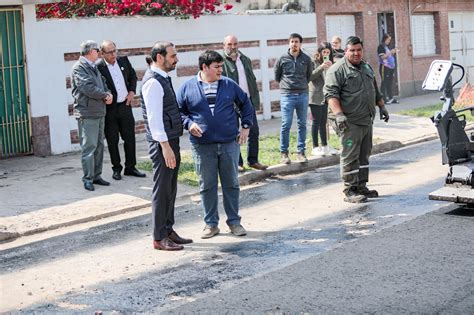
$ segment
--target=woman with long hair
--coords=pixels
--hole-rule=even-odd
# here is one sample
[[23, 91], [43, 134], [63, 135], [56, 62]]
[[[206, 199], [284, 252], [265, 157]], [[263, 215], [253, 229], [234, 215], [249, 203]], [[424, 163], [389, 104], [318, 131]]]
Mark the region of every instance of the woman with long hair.
[[395, 48], [390, 49], [391, 40], [391, 36], [388, 34], [384, 34], [381, 41], [380, 45], [378, 47], [377, 51], [379, 58], [379, 71], [381, 78], [381, 91], [384, 96], [386, 105], [387, 104], [399, 103], [393, 96], [392, 88], [395, 72], [396, 65], [396, 61], [395, 56], [398, 50]]
[[[312, 126], [311, 131], [313, 148], [311, 154], [315, 156], [334, 155], [338, 153], [335, 149], [328, 145], [327, 140], [327, 131], [326, 126], [327, 122], [328, 106], [324, 99], [323, 89], [324, 85], [326, 71], [333, 63], [333, 50], [329, 42], [322, 42], [319, 46], [313, 58], [313, 63], [314, 69], [311, 75], [309, 85], [308, 83], [309, 93], [309, 106], [311, 111], [312, 121]], [[321, 139], [321, 146], [319, 146], [318, 132]]]

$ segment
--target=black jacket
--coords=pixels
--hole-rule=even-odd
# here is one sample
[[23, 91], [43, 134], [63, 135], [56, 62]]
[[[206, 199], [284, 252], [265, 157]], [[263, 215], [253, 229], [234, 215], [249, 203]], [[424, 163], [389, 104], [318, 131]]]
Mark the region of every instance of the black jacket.
[[308, 84], [310, 80], [313, 69], [312, 59], [301, 50], [300, 53], [296, 58], [291, 55], [288, 49], [288, 52], [281, 56], [277, 61], [274, 67], [275, 79], [279, 83], [280, 89], [282, 93], [301, 93], [308, 92]]
[[[136, 93], [137, 78], [136, 73], [131, 64], [126, 56], [117, 57], [117, 62], [122, 72], [128, 92], [132, 91], [132, 92]], [[105, 78], [108, 87], [113, 95], [113, 103], [106, 108], [108, 109], [114, 106], [117, 102], [117, 92], [115, 87], [114, 82], [109, 71], [106, 63], [104, 59], [101, 59], [97, 64], [98, 69]]]

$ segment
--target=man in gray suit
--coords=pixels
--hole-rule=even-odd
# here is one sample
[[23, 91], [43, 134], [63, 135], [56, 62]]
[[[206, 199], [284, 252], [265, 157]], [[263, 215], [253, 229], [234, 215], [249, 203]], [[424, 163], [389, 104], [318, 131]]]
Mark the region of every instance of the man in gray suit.
[[74, 100], [74, 114], [78, 121], [78, 128], [80, 143], [82, 151], [81, 159], [84, 177], [82, 178], [85, 190], [94, 191], [94, 184], [106, 186], [111, 184], [101, 178], [103, 160], [104, 142], [104, 122], [106, 111], [105, 106], [112, 103], [113, 98], [103, 78], [97, 69], [95, 63], [98, 59], [99, 47], [96, 42], [89, 40], [81, 43], [81, 55], [78, 61], [74, 65], [72, 69], [72, 93]]

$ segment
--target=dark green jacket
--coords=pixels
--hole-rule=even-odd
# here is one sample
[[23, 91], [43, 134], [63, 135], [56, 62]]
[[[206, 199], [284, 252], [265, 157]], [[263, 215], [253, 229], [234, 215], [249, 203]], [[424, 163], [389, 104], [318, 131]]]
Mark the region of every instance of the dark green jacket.
[[[257, 84], [256, 78], [253, 72], [251, 59], [246, 56], [239, 51], [240, 59], [244, 67], [245, 72], [249, 91], [250, 95], [250, 99], [255, 110], [256, 109], [260, 108], [260, 101], [259, 92]], [[232, 59], [226, 56], [224, 52], [221, 53], [224, 59], [223, 70], [223, 75], [229, 78], [238, 83], [239, 83], [238, 72], [236, 64]]]
[[359, 67], [354, 66], [344, 57], [327, 70], [325, 78], [325, 83], [323, 91], [326, 100], [333, 98], [339, 99], [342, 107], [343, 112], [346, 116], [349, 122], [358, 125], [368, 125], [372, 124], [376, 111], [376, 104], [382, 97], [377, 87], [373, 70], [368, 63], [362, 61]]

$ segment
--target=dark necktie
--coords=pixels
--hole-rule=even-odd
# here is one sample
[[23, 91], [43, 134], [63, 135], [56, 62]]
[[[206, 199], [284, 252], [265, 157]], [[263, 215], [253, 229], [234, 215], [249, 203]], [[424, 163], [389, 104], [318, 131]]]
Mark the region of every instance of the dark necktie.
[[174, 90], [171, 77], [169, 75], [167, 78], [172, 89]]

